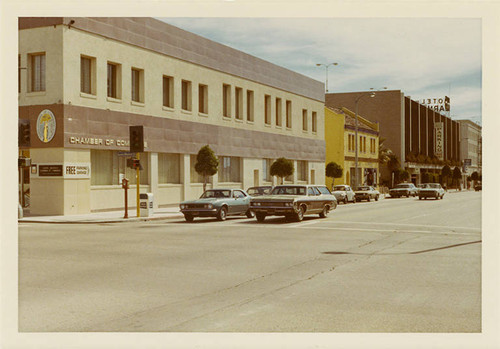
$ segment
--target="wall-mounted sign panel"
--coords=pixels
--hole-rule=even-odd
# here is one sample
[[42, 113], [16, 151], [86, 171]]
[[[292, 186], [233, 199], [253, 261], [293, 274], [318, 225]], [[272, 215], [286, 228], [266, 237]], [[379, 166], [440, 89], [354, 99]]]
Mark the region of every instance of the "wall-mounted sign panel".
[[443, 160], [443, 139], [444, 135], [443, 130], [443, 123], [441, 122], [436, 122], [435, 125], [434, 129], [435, 137], [435, 155], [438, 159]]
[[53, 163], [49, 164], [37, 164], [38, 168], [37, 174], [32, 172], [31, 178], [53, 178], [58, 177], [66, 179], [86, 179], [90, 178], [91, 168], [89, 163]]

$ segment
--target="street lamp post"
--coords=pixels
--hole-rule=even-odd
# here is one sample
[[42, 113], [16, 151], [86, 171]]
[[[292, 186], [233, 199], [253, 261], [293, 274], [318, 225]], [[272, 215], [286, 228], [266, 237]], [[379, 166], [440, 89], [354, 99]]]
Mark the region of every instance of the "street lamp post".
[[361, 94], [355, 101], [355, 165], [353, 189], [354, 189], [355, 191], [358, 186], [358, 103], [362, 98], [366, 96], [370, 96], [372, 99], [375, 95], [375, 92], [372, 92], [368, 94]]
[[[358, 184], [358, 103], [363, 97], [368, 96], [371, 98], [375, 97], [376, 93], [373, 91], [372, 92], [366, 93], [362, 93], [355, 101], [355, 163], [354, 184], [353, 188], [357, 188]], [[387, 89], [387, 87], [384, 87], [380, 89]], [[373, 88], [370, 88], [370, 90], [374, 90]]]
[[319, 67], [320, 66], [324, 66], [326, 69], [326, 80], [325, 89], [327, 94], [328, 92], [328, 67], [332, 65], [337, 65], [339, 64], [335, 62], [333, 63], [325, 64], [319, 63], [315, 64]]

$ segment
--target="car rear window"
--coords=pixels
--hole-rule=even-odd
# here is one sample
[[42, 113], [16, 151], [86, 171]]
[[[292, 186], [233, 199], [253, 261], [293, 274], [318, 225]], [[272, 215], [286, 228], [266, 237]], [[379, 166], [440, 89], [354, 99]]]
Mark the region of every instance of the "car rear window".
[[321, 194], [330, 195], [331, 195], [331, 193], [327, 187], [323, 186], [318, 186], [320, 187], [317, 187]]

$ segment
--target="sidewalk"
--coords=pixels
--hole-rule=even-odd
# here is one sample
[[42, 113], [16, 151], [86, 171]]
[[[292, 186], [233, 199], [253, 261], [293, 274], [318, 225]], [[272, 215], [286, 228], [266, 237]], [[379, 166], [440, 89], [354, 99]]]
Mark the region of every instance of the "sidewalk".
[[27, 216], [18, 219], [18, 223], [110, 223], [131, 222], [168, 219], [183, 219], [184, 215], [180, 212], [178, 207], [169, 207], [165, 208], [161, 208], [155, 209], [153, 214], [149, 217], [137, 217], [137, 212], [135, 208], [128, 211], [128, 219], [123, 218], [124, 214], [124, 210], [117, 211], [97, 212], [79, 215], [68, 215], [46, 216]]

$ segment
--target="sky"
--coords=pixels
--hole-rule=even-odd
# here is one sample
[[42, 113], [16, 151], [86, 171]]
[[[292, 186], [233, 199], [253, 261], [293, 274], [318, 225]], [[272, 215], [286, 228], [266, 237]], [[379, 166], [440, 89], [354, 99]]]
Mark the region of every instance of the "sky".
[[451, 97], [451, 118], [456, 119], [469, 119], [481, 125], [481, 77], [482, 71], [481, 58], [481, 19], [475, 18], [227, 18], [158, 18], [165, 22], [307, 76], [322, 82], [326, 81], [326, 68], [315, 64], [339, 63], [328, 67], [328, 92], [366, 91], [371, 88], [378, 89], [399, 90], [414, 100]]

